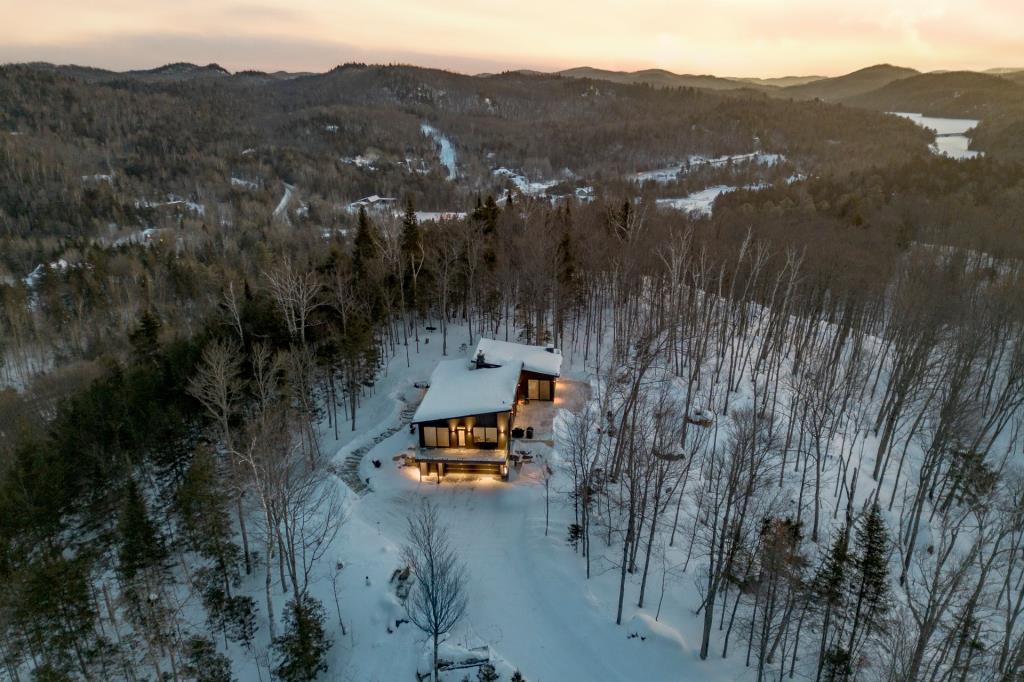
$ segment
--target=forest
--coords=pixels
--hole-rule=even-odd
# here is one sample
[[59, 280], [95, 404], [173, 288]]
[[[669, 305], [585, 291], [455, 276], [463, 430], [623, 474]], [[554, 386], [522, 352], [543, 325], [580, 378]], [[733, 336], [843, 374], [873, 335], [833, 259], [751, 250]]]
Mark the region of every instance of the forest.
[[[834, 104], [780, 100], [752, 91], [707, 91], [519, 74], [475, 78], [411, 67], [348, 64], [324, 74], [282, 78], [249, 73], [169, 80], [35, 65], [0, 67], [0, 582], [0, 676], [14, 680], [120, 679], [131, 680], [332, 679], [353, 620], [345, 590], [324, 591], [318, 575], [350, 560], [337, 554], [354, 508], [327, 441], [360, 432], [384, 382], [410, 370], [430, 331], [444, 357], [484, 336], [559, 347], [591, 395], [559, 416], [560, 433], [543, 493], [569, 522], [552, 530], [580, 582], [605, 580], [615, 596], [601, 622], [627, 625], [634, 608], [695, 623], [694, 659], [722, 660], [718, 679], [1014, 681], [1024, 672], [1024, 164], [996, 154], [962, 162], [928, 153], [929, 134], [903, 119]], [[668, 183], [634, 183], [629, 175], [682, 162], [753, 152], [780, 155], [773, 167], [734, 163], [689, 172]], [[657, 202], [718, 184], [735, 184], [706, 214], [672, 211]], [[410, 518], [409, 566], [429, 553], [433, 516]], [[514, 168], [566, 195], [533, 195], [493, 175], [496, 167]], [[420, 131], [427, 120], [454, 142], [459, 172], [452, 180], [432, 139]], [[351, 205], [370, 194], [397, 199], [391, 208]], [[674, 586], [691, 597], [684, 609], [663, 598]], [[452, 217], [419, 218], [417, 212], [453, 211]]]

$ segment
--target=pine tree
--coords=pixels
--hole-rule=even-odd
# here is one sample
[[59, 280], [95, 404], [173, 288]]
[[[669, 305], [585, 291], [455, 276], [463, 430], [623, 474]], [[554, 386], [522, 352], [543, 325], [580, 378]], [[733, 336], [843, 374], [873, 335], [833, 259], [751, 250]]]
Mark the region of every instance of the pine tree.
[[416, 278], [417, 272], [424, 258], [422, 237], [418, 222], [416, 217], [412, 199], [408, 198], [404, 220], [401, 241], [401, 257], [403, 265], [402, 286], [409, 286], [411, 296], [406, 304], [412, 309], [416, 309], [417, 303], [417, 293]]
[[500, 678], [500, 674], [496, 671], [494, 666], [488, 663], [485, 663], [479, 667], [477, 677], [478, 682], [495, 682]]
[[325, 656], [331, 645], [323, 630], [324, 613], [322, 604], [317, 600], [305, 592], [287, 603], [285, 614], [286, 620], [285, 633], [274, 639], [273, 647], [278, 657], [278, 665], [274, 671], [275, 675], [286, 682], [310, 682], [316, 678], [318, 674], [327, 670]]
[[876, 499], [857, 529], [855, 539], [855, 555], [852, 565], [852, 584], [855, 596], [855, 604], [852, 627], [847, 648], [852, 659], [856, 661], [856, 653], [859, 643], [882, 628], [884, 617], [888, 610], [889, 589], [888, 584], [888, 533]]
[[231, 542], [233, 527], [228, 506], [231, 498], [221, 482], [213, 452], [207, 447], [200, 447], [196, 451], [183, 480], [175, 495], [178, 512], [181, 518], [183, 533], [190, 549], [215, 562], [219, 571], [226, 579], [238, 572], [235, 564], [240, 557], [240, 550]]
[[421, 240], [419, 227], [412, 198], [410, 196], [407, 200], [405, 213], [403, 219], [403, 227], [401, 247], [403, 253], [406, 257], [410, 254], [418, 251], [421, 245]]
[[124, 496], [124, 503], [118, 523], [118, 571], [123, 593], [127, 599], [127, 613], [135, 631], [143, 637], [149, 650], [148, 657], [159, 677], [160, 673], [159, 661], [174, 656], [180, 633], [177, 620], [179, 614], [166, 597], [166, 583], [168, 578], [167, 553], [163, 538], [148, 514], [144, 498], [134, 481], [129, 480]]
[[159, 336], [162, 325], [158, 317], [148, 309], [140, 317], [138, 326], [129, 336], [135, 361], [141, 363], [154, 362], [159, 355], [160, 349]]
[[197, 682], [232, 682], [231, 666], [230, 661], [226, 656], [218, 652], [212, 641], [206, 638], [197, 636], [190, 639], [186, 646], [186, 661], [183, 672], [188, 678]]
[[147, 569], [161, 566], [167, 557], [167, 552], [160, 534], [156, 526], [149, 517], [142, 494], [134, 481], [129, 480], [124, 495], [124, 501], [118, 524], [119, 552], [119, 570], [122, 577], [126, 582], [130, 582], [141, 572]]
[[15, 593], [19, 598], [12, 605], [11, 611], [3, 614], [10, 617], [11, 624], [19, 636], [20, 641], [10, 640], [7, 645], [24, 647], [33, 652], [43, 652], [43, 667], [34, 670], [34, 678], [53, 679], [91, 678], [94, 674], [94, 660], [109, 645], [95, 628], [97, 617], [91, 591], [91, 564], [86, 557], [67, 558], [58, 550], [53, 550], [27, 565], [5, 585], [5, 589], [15, 588]]
[[370, 273], [371, 262], [377, 257], [379, 238], [376, 232], [376, 228], [368, 216], [364, 207], [360, 207], [358, 215], [356, 236], [354, 240], [353, 263], [353, 272], [357, 282], [365, 280]]
[[842, 613], [846, 604], [846, 581], [849, 570], [848, 533], [845, 527], [839, 532], [813, 581], [813, 593], [820, 607], [824, 608], [817, 678], [820, 679], [829, 653], [828, 642], [833, 618]]
[[852, 659], [849, 651], [840, 647], [832, 647], [827, 652], [824, 659], [822, 678], [823, 682], [848, 682], [853, 679], [852, 663]]

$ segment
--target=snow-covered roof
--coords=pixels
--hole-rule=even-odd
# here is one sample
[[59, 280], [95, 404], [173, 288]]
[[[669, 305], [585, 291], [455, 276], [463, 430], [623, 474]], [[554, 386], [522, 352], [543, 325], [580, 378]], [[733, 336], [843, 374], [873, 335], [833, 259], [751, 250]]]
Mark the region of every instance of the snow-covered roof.
[[497, 412], [510, 411], [514, 405], [522, 363], [512, 363], [496, 368], [474, 368], [463, 359], [440, 361], [431, 376], [429, 388], [413, 417], [415, 423]]
[[476, 359], [482, 351], [486, 364], [503, 365], [509, 363], [517, 365], [521, 363], [524, 370], [540, 373], [552, 376], [559, 376], [562, 359], [562, 355], [558, 349], [509, 342], [485, 338], [481, 338], [471, 359]]

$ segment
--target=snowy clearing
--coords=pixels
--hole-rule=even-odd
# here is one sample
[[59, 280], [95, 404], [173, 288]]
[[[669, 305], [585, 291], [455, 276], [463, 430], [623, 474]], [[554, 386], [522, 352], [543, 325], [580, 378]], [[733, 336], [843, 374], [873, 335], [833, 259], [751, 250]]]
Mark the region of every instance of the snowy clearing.
[[457, 179], [458, 175], [456, 153], [453, 145], [450, 139], [443, 134], [435, 127], [424, 122], [421, 126], [421, 130], [423, 134], [431, 138], [439, 148], [439, 158], [441, 163], [448, 171], [448, 179], [453, 180]]
[[775, 153], [751, 152], [742, 154], [730, 155], [711, 158], [698, 155], [690, 156], [686, 161], [667, 167], [633, 174], [627, 177], [637, 183], [647, 182], [662, 183], [675, 182], [680, 176], [705, 167], [722, 167], [732, 164], [754, 164], [766, 166], [773, 166], [785, 160], [785, 156]]

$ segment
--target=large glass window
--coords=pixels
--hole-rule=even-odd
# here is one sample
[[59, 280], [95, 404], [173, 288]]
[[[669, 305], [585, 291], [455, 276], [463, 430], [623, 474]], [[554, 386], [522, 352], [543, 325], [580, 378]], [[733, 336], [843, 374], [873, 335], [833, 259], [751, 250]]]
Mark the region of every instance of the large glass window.
[[427, 447], [449, 447], [450, 443], [449, 432], [447, 428], [441, 427], [435, 427], [423, 426], [424, 444]]
[[473, 435], [475, 443], [498, 443], [498, 431], [497, 427], [484, 427], [478, 426], [473, 428]]
[[528, 379], [528, 394], [527, 396], [529, 400], [535, 400], [539, 398], [539, 381], [535, 379]]

